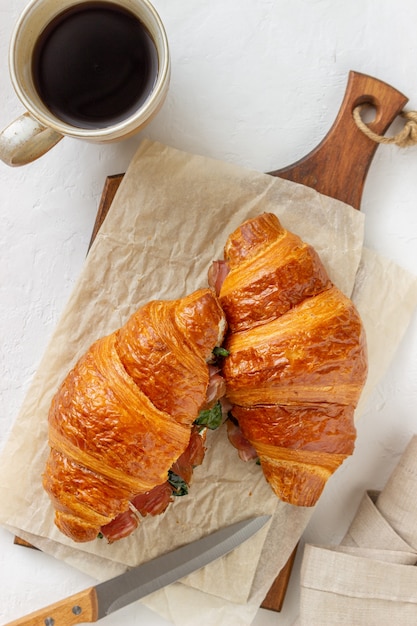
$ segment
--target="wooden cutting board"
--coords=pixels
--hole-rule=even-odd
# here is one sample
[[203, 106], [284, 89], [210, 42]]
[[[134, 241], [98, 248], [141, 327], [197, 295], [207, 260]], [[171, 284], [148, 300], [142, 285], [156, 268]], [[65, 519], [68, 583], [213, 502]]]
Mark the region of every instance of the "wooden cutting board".
[[[368, 105], [376, 112], [373, 121], [368, 124], [373, 132], [382, 136], [409, 100], [404, 95], [389, 85], [377, 79], [351, 70], [343, 101], [336, 119], [329, 132], [320, 144], [306, 156], [292, 165], [268, 173], [276, 176], [311, 187], [323, 194], [342, 201], [359, 210], [366, 177], [378, 144], [366, 136], [358, 127], [352, 115], [354, 109], [360, 105]], [[262, 604], [263, 608], [276, 611], [281, 611], [296, 553], [296, 547], [285, 566], [279, 573]], [[105, 218], [123, 177], [123, 173], [107, 177], [94, 226], [90, 246]]]
[[[378, 145], [360, 130], [353, 119], [352, 112], [359, 105], [368, 105], [375, 110], [374, 120], [368, 124], [373, 132], [382, 136], [409, 100], [406, 97], [388, 84], [369, 76], [351, 71], [349, 76], [346, 92], [336, 120], [328, 133], [320, 144], [306, 156], [292, 165], [268, 173], [276, 176], [311, 187], [323, 194], [342, 201], [359, 210], [364, 186], [368, 170]], [[283, 569], [278, 574], [262, 604], [262, 608], [280, 612], [282, 607], [297, 550], [295, 548]], [[91, 246], [109, 210], [118, 188], [123, 178], [123, 173], [107, 177], [101, 198], [90, 242]], [[14, 542], [20, 545], [30, 545], [16, 537]]]

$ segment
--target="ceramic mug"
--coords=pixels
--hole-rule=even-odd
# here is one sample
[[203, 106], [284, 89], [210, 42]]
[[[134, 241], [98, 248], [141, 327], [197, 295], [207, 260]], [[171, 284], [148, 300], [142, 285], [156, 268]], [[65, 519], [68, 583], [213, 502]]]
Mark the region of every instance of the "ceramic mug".
[[[9, 53], [9, 65], [12, 84], [26, 111], [0, 134], [0, 158], [8, 165], [17, 166], [29, 163], [44, 154], [66, 136], [99, 143], [119, 141], [131, 136], [143, 128], [157, 113], [165, 100], [170, 78], [170, 55], [165, 29], [155, 8], [146, 0], [32, 0], [20, 16], [12, 36]], [[97, 49], [97, 58], [90, 54], [92, 33], [100, 38], [106, 32], [108, 39], [93, 42]]]

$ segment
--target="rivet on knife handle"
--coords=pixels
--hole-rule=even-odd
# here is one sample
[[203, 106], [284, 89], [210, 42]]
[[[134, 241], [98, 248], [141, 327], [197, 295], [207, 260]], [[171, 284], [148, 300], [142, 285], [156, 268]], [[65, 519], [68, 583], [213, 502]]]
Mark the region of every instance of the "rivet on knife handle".
[[98, 613], [96, 592], [94, 587], [91, 587], [64, 599], [41, 609], [7, 624], [4, 626], [70, 626], [81, 623], [97, 622], [98, 617]]

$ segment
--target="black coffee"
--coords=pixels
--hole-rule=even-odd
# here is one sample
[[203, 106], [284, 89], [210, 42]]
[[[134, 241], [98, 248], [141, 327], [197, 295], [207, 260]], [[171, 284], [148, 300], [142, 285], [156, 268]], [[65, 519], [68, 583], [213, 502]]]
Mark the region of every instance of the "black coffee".
[[60, 119], [80, 128], [103, 128], [128, 118], [146, 99], [156, 79], [158, 68], [156, 48], [145, 26], [132, 14], [116, 5], [103, 2], [87, 2], [82, 5], [66, 10], [49, 24], [37, 41], [34, 52], [32, 72], [36, 89], [46, 106]]

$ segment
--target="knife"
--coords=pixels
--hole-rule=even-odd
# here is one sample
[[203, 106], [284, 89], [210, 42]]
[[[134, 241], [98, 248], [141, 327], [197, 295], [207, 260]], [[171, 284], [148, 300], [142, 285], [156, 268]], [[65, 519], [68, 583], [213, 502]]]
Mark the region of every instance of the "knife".
[[238, 522], [156, 558], [107, 581], [98, 584], [7, 624], [4, 626], [70, 626], [81, 623], [94, 622], [119, 609], [159, 589], [176, 581], [225, 555], [255, 534], [270, 520], [270, 516], [265, 515]]

